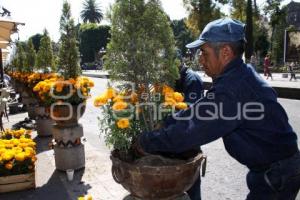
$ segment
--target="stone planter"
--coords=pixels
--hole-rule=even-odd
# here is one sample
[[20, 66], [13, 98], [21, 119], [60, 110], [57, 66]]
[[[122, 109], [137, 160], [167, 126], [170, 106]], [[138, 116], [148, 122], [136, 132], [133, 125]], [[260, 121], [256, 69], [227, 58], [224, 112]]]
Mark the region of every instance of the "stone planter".
[[56, 105], [51, 107], [51, 112], [50, 110], [51, 116], [51, 118], [55, 121], [58, 126], [66, 127], [71, 126], [76, 126], [78, 123], [79, 118], [82, 117], [85, 111], [86, 107], [85, 105], [80, 106], [64, 104], [62, 105]]
[[84, 114], [85, 109], [85, 105], [81, 106], [73, 106], [66, 104], [61, 105], [55, 105], [50, 108], [51, 117], [56, 123], [52, 126], [53, 136], [55, 141], [54, 148], [55, 161], [56, 169], [64, 171], [68, 169], [72, 169], [77, 170], [85, 167], [85, 155], [84, 146], [81, 142], [81, 138], [83, 135], [83, 129], [82, 125], [78, 123], [78, 119]]
[[48, 109], [44, 107], [40, 106], [36, 106], [34, 110], [35, 110], [36, 116], [36, 128], [38, 136], [43, 137], [53, 136], [52, 135], [52, 127], [54, 123], [54, 122], [50, 117], [50, 115]]
[[63, 127], [59, 125], [56, 124], [52, 126], [53, 136], [55, 140], [54, 149], [55, 161], [56, 169], [65, 171], [65, 170], [69, 169], [73, 169], [75, 170], [80, 169], [85, 167], [85, 155], [84, 146], [81, 142], [81, 138], [83, 135], [83, 129], [82, 125], [78, 124], [75, 126], [71, 126]]
[[132, 197], [145, 200], [173, 200], [181, 197], [193, 184], [199, 175], [200, 166], [203, 158], [202, 153], [188, 160], [179, 160], [167, 159], [163, 157], [151, 155], [150, 157], [144, 159], [152, 159], [148, 164], [138, 163], [130, 163], [120, 160], [115, 152], [112, 152], [111, 156], [112, 164], [112, 174], [115, 181], [123, 186], [126, 190], [130, 192]]

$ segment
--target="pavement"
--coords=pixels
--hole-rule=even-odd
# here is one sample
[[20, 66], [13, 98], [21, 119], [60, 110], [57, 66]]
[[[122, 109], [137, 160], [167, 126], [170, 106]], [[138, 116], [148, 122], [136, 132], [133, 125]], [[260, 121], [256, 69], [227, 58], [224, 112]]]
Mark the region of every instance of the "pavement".
[[[33, 135], [37, 145], [36, 182], [36, 189], [0, 194], [0, 200], [76, 200], [80, 196], [91, 194], [94, 200], [130, 200], [128, 192], [120, 185], [113, 180], [111, 173], [110, 149], [105, 146], [103, 137], [99, 136], [99, 130], [96, 116], [100, 115], [101, 111], [93, 107], [93, 99], [89, 99], [87, 103], [87, 108], [85, 114], [79, 121], [83, 126], [84, 130], [84, 134], [87, 140], [84, 144], [85, 145], [86, 165], [84, 169], [76, 171], [74, 177], [74, 181], [67, 181], [66, 173], [55, 169], [54, 154], [53, 150], [49, 149], [48, 145], [52, 138], [41, 138], [36, 136], [36, 131]], [[202, 180], [202, 200], [244, 200], [248, 192], [245, 180], [245, 177], [248, 170], [228, 155], [225, 150], [221, 139], [202, 147], [203, 151], [208, 154], [208, 163], [206, 175]], [[295, 111], [300, 105], [300, 101], [290, 100], [284, 100], [284, 107], [288, 109], [287, 112], [292, 118], [292, 126], [296, 125], [299, 138], [300, 129], [297, 125], [300, 117], [299, 113]], [[28, 116], [26, 112], [9, 116], [9, 121], [3, 118], [4, 128], [10, 128], [14, 124], [23, 120]], [[107, 83], [107, 79], [93, 78], [96, 86], [92, 91], [92, 96], [99, 94], [104, 91]], [[93, 73], [97, 77], [101, 76], [106, 77], [105, 72]], [[299, 195], [296, 200], [300, 200]]]
[[[266, 80], [267, 83], [275, 89], [278, 94], [278, 97], [283, 98], [295, 99], [299, 99], [300, 101], [300, 74], [296, 74], [297, 81], [293, 80], [289, 81], [290, 77], [290, 73], [272, 73], [273, 79], [266, 79], [266, 78], [263, 74], [259, 74], [262, 78]], [[105, 78], [109, 78], [109, 74], [105, 71], [101, 70], [85, 70], [82, 74], [90, 77]], [[200, 71], [198, 72], [204, 83], [204, 85], [205, 89], [206, 89], [210, 88], [212, 82], [211, 78], [204, 74], [204, 72]]]

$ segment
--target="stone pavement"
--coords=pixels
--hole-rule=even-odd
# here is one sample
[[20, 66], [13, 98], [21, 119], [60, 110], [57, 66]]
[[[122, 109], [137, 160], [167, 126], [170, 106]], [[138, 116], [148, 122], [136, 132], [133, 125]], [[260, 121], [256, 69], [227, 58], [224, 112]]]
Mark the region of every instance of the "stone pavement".
[[[122, 188], [122, 186], [116, 183], [112, 178], [110, 169], [111, 167], [111, 163], [109, 159], [109, 151], [98, 151], [87, 142], [85, 144], [86, 165], [85, 169], [75, 171], [74, 180], [70, 182], [67, 179], [65, 172], [55, 170], [54, 151], [49, 149], [48, 145], [52, 138], [51, 137], [45, 138], [36, 137], [36, 132], [33, 132], [34, 139], [37, 144], [37, 152], [36, 175], [36, 189], [26, 190], [27, 191], [13, 192], [4, 194], [0, 194], [0, 199], [3, 200], [76, 200], [79, 196], [83, 196], [87, 194], [92, 194], [94, 200], [120, 200], [127, 196], [128, 192]], [[10, 122], [4, 121], [5, 128], [9, 128], [16, 123], [23, 120], [27, 117], [27, 113], [21, 113], [23, 114], [9, 115]]]

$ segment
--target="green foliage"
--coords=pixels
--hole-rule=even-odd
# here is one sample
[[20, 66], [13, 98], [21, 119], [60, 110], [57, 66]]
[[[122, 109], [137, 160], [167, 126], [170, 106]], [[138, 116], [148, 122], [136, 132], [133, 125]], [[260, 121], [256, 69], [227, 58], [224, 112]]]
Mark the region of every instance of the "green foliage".
[[187, 27], [184, 21], [184, 19], [180, 19], [182, 20], [173, 20], [171, 26], [172, 27], [176, 42], [176, 47], [181, 50], [182, 54], [185, 55], [187, 48], [186, 49], [185, 45], [193, 41], [193, 37], [191, 32]]
[[38, 33], [39, 34], [36, 34], [30, 37], [29, 39], [31, 39], [34, 46], [35, 51], [38, 52], [40, 45], [41, 37], [42, 39], [43, 35]]
[[247, 2], [244, 0], [232, 0], [231, 3], [231, 11], [230, 16], [235, 19], [245, 22], [246, 20], [246, 14]]
[[42, 38], [41, 39], [39, 51], [37, 53], [37, 59], [36, 68], [43, 71], [44, 72], [54, 71], [55, 70], [53, 52], [51, 42], [51, 40], [48, 34], [47, 30], [45, 30]]
[[34, 46], [32, 40], [33, 39], [29, 39], [27, 44], [26, 61], [26, 67], [28, 67], [28, 70], [26, 71], [33, 72], [33, 70], [35, 65], [36, 59], [36, 52], [34, 48]]
[[85, 2], [83, 4], [83, 9], [80, 14], [81, 17], [85, 24], [87, 22], [94, 23], [100, 23], [103, 18], [103, 14], [100, 8], [96, 3], [96, 0], [85, 0]]
[[24, 65], [26, 65], [26, 55], [24, 50], [25, 44], [23, 44], [20, 42], [19, 41], [16, 45], [17, 48], [15, 58], [15, 62], [14, 62], [16, 66], [17, 71], [24, 72], [25, 72], [26, 68], [24, 68]]
[[118, 1], [113, 7], [110, 19], [112, 24], [111, 31], [111, 39], [107, 49], [107, 59], [105, 65], [106, 68], [112, 76], [113, 79], [129, 81], [135, 83], [141, 83], [147, 86], [152, 83], [160, 83], [164, 81], [172, 84], [177, 77], [177, 68], [175, 64], [175, 43], [172, 31], [166, 14], [163, 12], [159, 1], [155, 0], [151, 0], [146, 3], [142, 0], [125, 0], [123, 1]]
[[63, 4], [62, 14], [60, 20], [60, 28], [61, 36], [60, 41], [61, 43], [59, 55], [59, 64], [61, 72], [65, 79], [71, 78], [75, 78], [80, 75], [81, 71], [79, 65], [79, 51], [77, 46], [76, 33], [76, 29], [74, 24], [74, 20], [71, 17], [71, 12], [70, 5], [66, 0]]
[[[183, 0], [183, 3], [185, 7], [189, 13], [188, 18], [186, 21], [187, 26], [192, 32], [195, 37], [198, 37], [205, 25], [211, 21], [219, 18], [223, 15], [221, 12], [219, 7], [217, 7], [216, 1], [208, 0]], [[223, 1], [220, 1], [220, 3], [227, 3], [227, 0]]]
[[86, 24], [82, 24], [80, 27], [79, 35], [80, 39], [80, 44], [79, 49], [82, 56], [81, 59], [82, 62], [91, 62], [95, 61], [95, 56], [103, 46], [105, 49], [111, 34], [109, 33], [110, 27], [108, 26], [100, 26], [96, 24], [92, 23], [88, 23]]

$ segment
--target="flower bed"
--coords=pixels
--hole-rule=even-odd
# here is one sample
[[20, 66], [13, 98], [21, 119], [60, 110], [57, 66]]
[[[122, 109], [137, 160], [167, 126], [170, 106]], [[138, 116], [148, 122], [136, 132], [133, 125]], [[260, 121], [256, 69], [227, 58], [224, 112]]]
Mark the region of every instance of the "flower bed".
[[30, 137], [30, 131], [23, 129], [18, 130], [6, 130], [0, 133], [0, 193], [4, 192], [8, 192], [21, 190], [35, 187], [35, 178], [36, 144]]

